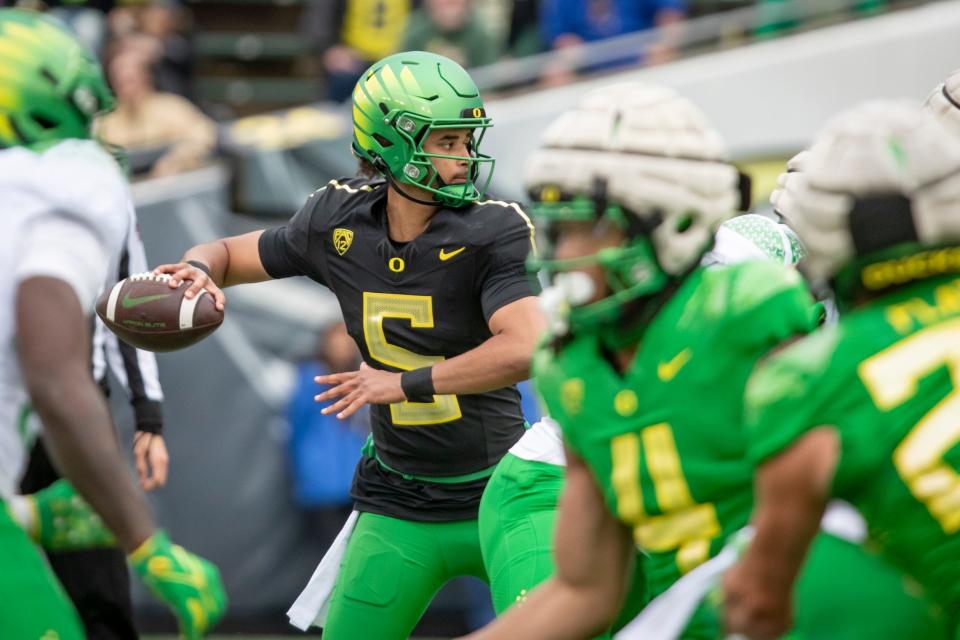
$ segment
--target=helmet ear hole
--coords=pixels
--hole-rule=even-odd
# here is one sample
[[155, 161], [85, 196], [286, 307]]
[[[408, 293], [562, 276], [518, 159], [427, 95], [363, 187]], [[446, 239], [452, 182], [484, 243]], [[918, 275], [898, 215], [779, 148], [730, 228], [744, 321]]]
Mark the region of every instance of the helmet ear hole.
[[678, 219], [675, 228], [675, 232], [682, 234], [692, 228], [694, 224], [696, 216], [693, 212], [686, 212]]

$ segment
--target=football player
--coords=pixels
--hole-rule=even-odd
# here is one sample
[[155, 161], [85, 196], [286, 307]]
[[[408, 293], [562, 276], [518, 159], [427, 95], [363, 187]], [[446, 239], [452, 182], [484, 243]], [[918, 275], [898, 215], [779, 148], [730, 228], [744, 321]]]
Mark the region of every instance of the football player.
[[[867, 519], [872, 540], [885, 557], [919, 582], [948, 619], [949, 638], [960, 630], [960, 562], [960, 510], [956, 453], [960, 408], [956, 390], [960, 337], [960, 218], [960, 146], [933, 117], [908, 104], [878, 102], [854, 108], [831, 121], [806, 157], [803, 171], [784, 176], [774, 201], [810, 249], [806, 267], [812, 279], [831, 281], [843, 313], [838, 326], [826, 328], [764, 360], [751, 377], [745, 393], [750, 454], [760, 465], [757, 472], [756, 534], [743, 559], [724, 579], [727, 627], [757, 640], [778, 637], [791, 623], [790, 591], [815, 533], [825, 503], [832, 495], [850, 500]], [[856, 615], [866, 619], [882, 608]]]
[[[559, 499], [562, 490], [565, 458], [561, 428], [553, 419], [545, 417], [529, 429], [503, 458], [491, 478], [480, 504], [479, 521], [485, 564], [490, 580], [494, 608], [499, 616], [512, 604], [524, 602], [529, 592], [554, 573], [553, 550], [554, 530]], [[792, 266], [803, 257], [803, 248], [795, 234], [785, 225], [760, 215], [746, 214], [724, 222], [717, 232], [714, 246], [702, 259], [703, 266], [737, 263], [748, 260], [771, 260]], [[630, 591], [612, 630], [616, 631], [633, 618], [646, 602], [645, 583], [642, 568], [642, 556], [637, 555]], [[563, 305], [563, 299], [555, 296], [559, 291], [553, 290], [544, 294], [544, 301], [549, 308], [550, 300]], [[533, 269], [537, 268], [536, 260], [530, 261]]]
[[[563, 296], [552, 323], [555, 339], [534, 356], [535, 381], [552, 417], [560, 423], [567, 448], [567, 475], [557, 523], [556, 574], [476, 638], [585, 638], [604, 630], [620, 609], [636, 544], [645, 554], [644, 567], [652, 597], [658, 595], [685, 574], [719, 552], [729, 537], [747, 524], [753, 501], [752, 472], [741, 423], [743, 386], [756, 360], [774, 345], [812, 330], [820, 315], [796, 270], [765, 259], [704, 268], [698, 266], [719, 224], [745, 203], [738, 171], [726, 161], [722, 141], [697, 108], [668, 89], [626, 83], [595, 91], [546, 130], [544, 146], [530, 159], [526, 181], [537, 198], [536, 211], [551, 224], [552, 250], [539, 264]], [[817, 638], [886, 638], [925, 637], [925, 608], [904, 594], [900, 575], [855, 545], [832, 535], [820, 534], [795, 598], [799, 604], [798, 632]], [[716, 638], [721, 632], [718, 612], [706, 604], [696, 612], [683, 637]], [[837, 609], [868, 606], [872, 619], [852, 622], [836, 616]]]
[[478, 502], [495, 465], [525, 430], [515, 383], [528, 377], [529, 363], [544, 322], [523, 264], [534, 242], [534, 226], [516, 203], [482, 199], [494, 162], [479, 151], [483, 135], [491, 123], [475, 83], [461, 67], [445, 57], [423, 52], [406, 52], [387, 57], [364, 72], [353, 93], [353, 150], [366, 177], [334, 180], [314, 193], [286, 225], [189, 248], [180, 264], [158, 266], [157, 272], [172, 274], [171, 286], [192, 279], [188, 297], [207, 289], [222, 307], [224, 286], [304, 274], [336, 294], [345, 322], [364, 359], [359, 371], [317, 377], [330, 388], [317, 395], [318, 401], [334, 401], [322, 410], [346, 419], [363, 405], [370, 405], [372, 437], [358, 466], [352, 490], [356, 511], [289, 615], [295, 626], [322, 625], [327, 639], [406, 638], [439, 588], [454, 576], [471, 575], [486, 579], [477, 529]]
[[[93, 301], [121, 255], [132, 208], [125, 178], [113, 158], [90, 138], [91, 119], [114, 104], [97, 61], [59, 22], [33, 12], [0, 8], [0, 208], [0, 296], [0, 455], [0, 506], [12, 497], [25, 458], [24, 423], [33, 410], [41, 420], [45, 441], [63, 473], [104, 520], [149, 588], [175, 611], [185, 637], [196, 638], [218, 621], [226, 604], [216, 567], [171, 543], [165, 533], [157, 529], [146, 503], [128, 476], [104, 399], [90, 372]], [[76, 614], [36, 548], [10, 516], [5, 505], [0, 508], [0, 545], [4, 550], [0, 580], [0, 638], [85, 637]]]

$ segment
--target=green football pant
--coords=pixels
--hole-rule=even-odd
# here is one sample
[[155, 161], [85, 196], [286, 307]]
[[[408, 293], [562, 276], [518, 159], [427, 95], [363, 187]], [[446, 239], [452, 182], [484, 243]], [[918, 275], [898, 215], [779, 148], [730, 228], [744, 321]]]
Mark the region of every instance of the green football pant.
[[37, 548], [22, 529], [11, 519], [4, 503], [0, 499], [0, 548], [3, 552], [0, 567], [0, 638], [24, 640], [82, 640], [85, 636], [78, 616], [63, 590]]
[[[814, 540], [794, 590], [794, 630], [783, 638], [790, 640], [941, 640], [946, 637], [943, 624], [917, 588], [913, 588], [900, 572], [860, 546], [821, 532]], [[712, 640], [725, 637], [720, 631], [721, 620], [716, 605], [705, 605], [700, 607], [682, 637], [686, 640]]]
[[[494, 607], [499, 616], [515, 602], [523, 601], [529, 591], [554, 573], [553, 544], [558, 501], [563, 487], [564, 468], [557, 465], [525, 460], [507, 453], [497, 466], [485, 490], [480, 504], [479, 525], [484, 562], [489, 576]], [[646, 602], [641, 559], [638, 555], [637, 568], [631, 589], [615, 629], [630, 621]]]
[[323, 629], [323, 637], [327, 640], [407, 639], [439, 588], [453, 577], [469, 575], [487, 581], [481, 555], [476, 520], [445, 522], [417, 522], [368, 513], [361, 513], [349, 541], [331, 597], [328, 617]]
[[945, 637], [945, 630], [919, 588], [905, 578], [901, 572], [862, 547], [828, 534], [820, 534], [815, 540], [796, 586], [795, 597], [795, 632], [791, 637], [807, 640], [896, 640], [908, 638], [912, 640], [941, 639]]

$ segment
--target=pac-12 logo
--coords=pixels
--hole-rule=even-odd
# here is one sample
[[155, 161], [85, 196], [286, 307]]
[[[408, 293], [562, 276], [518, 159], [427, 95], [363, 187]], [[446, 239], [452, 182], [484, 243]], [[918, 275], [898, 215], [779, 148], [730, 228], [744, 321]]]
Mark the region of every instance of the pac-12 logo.
[[336, 250], [340, 256], [343, 256], [351, 246], [354, 234], [352, 230], [341, 228], [336, 228], [333, 232], [333, 243]]

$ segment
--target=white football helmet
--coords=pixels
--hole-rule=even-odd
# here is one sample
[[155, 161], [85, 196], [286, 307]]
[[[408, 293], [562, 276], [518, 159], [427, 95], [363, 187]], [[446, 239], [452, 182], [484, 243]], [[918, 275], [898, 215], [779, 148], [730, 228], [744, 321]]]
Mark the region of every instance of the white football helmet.
[[960, 145], [934, 117], [909, 102], [877, 101], [863, 104], [840, 114], [830, 121], [817, 138], [811, 149], [792, 160], [771, 197], [774, 208], [798, 234], [809, 252], [804, 263], [808, 275], [815, 281], [826, 281], [852, 260], [911, 241], [931, 246], [960, 240]]
[[931, 92], [924, 103], [923, 108], [938, 118], [943, 126], [952, 131], [960, 140], [960, 69], [957, 69], [942, 83]]
[[532, 154], [526, 166], [525, 185], [535, 197], [545, 187], [569, 196], [594, 194], [598, 179], [605, 184], [605, 198], [641, 218], [652, 229], [651, 238], [659, 265], [669, 275], [680, 275], [698, 263], [719, 225], [741, 208], [745, 210], [749, 185], [729, 161], [723, 140], [693, 103], [667, 88], [641, 83], [620, 83], [589, 92], [576, 107], [561, 115], [545, 132], [541, 148]]

